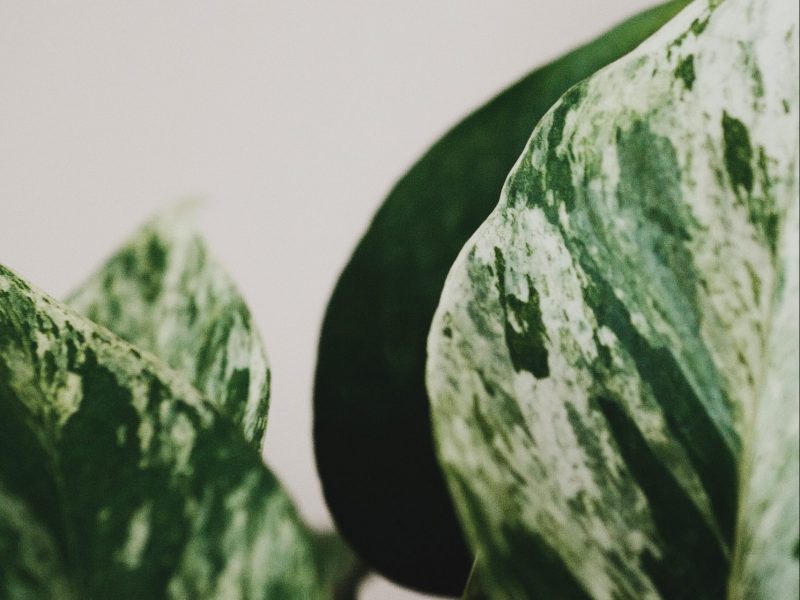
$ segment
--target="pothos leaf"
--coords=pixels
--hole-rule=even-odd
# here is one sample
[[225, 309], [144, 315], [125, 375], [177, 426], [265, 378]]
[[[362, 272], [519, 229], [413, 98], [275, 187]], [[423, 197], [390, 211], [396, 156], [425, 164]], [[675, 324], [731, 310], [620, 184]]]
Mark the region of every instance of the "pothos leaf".
[[[32, 597], [42, 584], [55, 598], [60, 585], [79, 598], [320, 597], [328, 593], [317, 566], [311, 534], [301, 523], [285, 493], [263, 465], [258, 451], [244, 440], [239, 429], [176, 372], [36, 290], [0, 266], [0, 410], [2, 414], [2, 458], [0, 462], [0, 584], [3, 596], [18, 598]], [[31, 549], [31, 555], [14, 556], [15, 548]], [[50, 571], [60, 576], [51, 583], [46, 579]], [[33, 556], [35, 548], [44, 548], [44, 554]], [[32, 573], [35, 579], [18, 582]]]
[[104, 326], [139, 348], [149, 351], [183, 374], [226, 415], [241, 426], [245, 436], [256, 448], [261, 446], [267, 421], [270, 375], [262, 342], [255, 328], [249, 311], [230, 278], [209, 254], [194, 225], [193, 213], [189, 207], [182, 206], [155, 219], [144, 227], [89, 280], [69, 298], [68, 303], [91, 320]]
[[781, 0], [696, 1], [635, 52], [570, 90], [542, 120], [504, 187], [500, 204], [462, 251], [448, 277], [430, 333], [427, 377], [439, 457], [472, 547], [479, 552], [492, 598], [721, 598], [789, 598], [798, 595], [798, 263], [798, 14], [792, 3]]
[[317, 463], [326, 499], [341, 532], [373, 567], [402, 584], [427, 591], [457, 595], [462, 591], [471, 562], [435, 457], [424, 380], [425, 340], [447, 271], [462, 246], [495, 205], [503, 183], [536, 122], [567, 88], [636, 47], [688, 2], [680, 0], [649, 10], [627, 21], [595, 41], [528, 75], [463, 121], [436, 143], [393, 188], [342, 274], [331, 299], [321, 333], [314, 396], [314, 434]]

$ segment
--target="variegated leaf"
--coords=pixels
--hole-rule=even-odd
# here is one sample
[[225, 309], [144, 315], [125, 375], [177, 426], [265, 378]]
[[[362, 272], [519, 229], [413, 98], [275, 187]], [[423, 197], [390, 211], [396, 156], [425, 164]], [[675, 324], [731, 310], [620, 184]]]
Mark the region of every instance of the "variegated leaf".
[[270, 375], [262, 342], [255, 328], [249, 311], [230, 278], [210, 255], [195, 226], [194, 212], [185, 205], [162, 215], [145, 226], [94, 275], [69, 298], [68, 303], [91, 320], [104, 326], [136, 346], [152, 353], [189, 378], [197, 389], [242, 427], [246, 438], [259, 448], [262, 442], [267, 421]]
[[324, 581], [310, 532], [301, 523], [285, 493], [263, 465], [258, 451], [244, 440], [238, 427], [201, 396], [181, 375], [36, 290], [0, 266], [0, 411], [3, 415], [0, 478], [0, 596], [15, 598], [45, 597], [112, 598], [328, 598], [331, 583]]
[[785, 0], [696, 1], [636, 51], [569, 91], [540, 123], [506, 183], [499, 206], [462, 251], [447, 280], [431, 330], [427, 375], [439, 455], [470, 541], [481, 556], [492, 598], [600, 598], [796, 598], [798, 594], [798, 159], [798, 18], [796, 4]]
[[456, 595], [462, 591], [472, 561], [434, 452], [429, 409], [424, 379], [426, 337], [448, 270], [463, 245], [493, 209], [506, 176], [525, 145], [533, 126], [569, 87], [635, 48], [687, 4], [687, 0], [673, 0], [630, 18], [589, 43], [530, 73], [463, 120], [433, 145], [399, 181], [383, 203], [340, 278], [328, 306], [320, 338], [314, 394], [314, 437], [318, 471], [328, 505], [340, 531], [373, 567], [399, 583], [433, 593]]

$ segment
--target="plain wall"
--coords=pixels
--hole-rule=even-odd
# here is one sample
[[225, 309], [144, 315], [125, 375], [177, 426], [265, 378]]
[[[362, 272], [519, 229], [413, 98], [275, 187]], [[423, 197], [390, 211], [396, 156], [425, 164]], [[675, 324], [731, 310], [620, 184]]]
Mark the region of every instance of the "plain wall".
[[[134, 3], [99, 1], [48, 2], [0, 0], [0, 261], [55, 296], [63, 296], [103, 261], [137, 226], [161, 208], [188, 196], [206, 198], [203, 225], [215, 254], [227, 266], [248, 301], [267, 344], [274, 381], [265, 459], [289, 488], [306, 518], [320, 528], [331, 525], [316, 477], [311, 444], [311, 392], [317, 337], [324, 309], [339, 272], [392, 183], [453, 123], [529, 70], [598, 35], [619, 20], [655, 3], [651, 0], [344, 1], [214, 2], [141, 0]], [[374, 577], [363, 590], [364, 599], [419, 598]]]

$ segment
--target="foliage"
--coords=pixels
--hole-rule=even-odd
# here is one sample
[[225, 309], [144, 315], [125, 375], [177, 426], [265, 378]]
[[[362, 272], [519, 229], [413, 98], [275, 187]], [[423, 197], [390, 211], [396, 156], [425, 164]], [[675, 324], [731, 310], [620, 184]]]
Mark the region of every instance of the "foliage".
[[797, 14], [788, 2], [729, 0], [718, 4], [695, 3], [633, 53], [570, 90], [541, 121], [503, 189], [500, 204], [463, 249], [447, 280], [429, 337], [428, 382], [439, 455], [471, 546], [481, 554], [480, 570], [492, 598], [723, 598], [792, 598], [798, 595], [798, 155]]
[[260, 455], [269, 404], [270, 376], [265, 351], [244, 300], [198, 236], [185, 207], [160, 216], [143, 228], [63, 304], [0, 266], [0, 596], [10, 598], [352, 598], [368, 566], [409, 587], [467, 598], [797, 598], [800, 578], [800, 407], [800, 263], [798, 13], [786, 0], [679, 0], [644, 13], [518, 82], [451, 130], [399, 181], [376, 216], [336, 287], [322, 328], [314, 398], [316, 455], [323, 487], [339, 531], [319, 534], [306, 526]]
[[[345, 546], [325, 544], [301, 522], [290, 500], [261, 460], [258, 452], [266, 416], [269, 375], [263, 350], [242, 300], [217, 264], [208, 259], [201, 241], [177, 215], [168, 215], [147, 226], [72, 298], [75, 305], [141, 347], [133, 345], [30, 286], [6, 268], [0, 269], [0, 492], [0, 596], [11, 598], [137, 598], [150, 597], [327, 598], [356, 565]], [[326, 563], [335, 560], [340, 568], [332, 574]]]
[[341, 276], [329, 304], [321, 332], [314, 395], [314, 436], [318, 469], [327, 501], [340, 532], [370, 565], [399, 583], [429, 592], [459, 594], [472, 564], [434, 453], [424, 373], [426, 338], [447, 272], [465, 242], [495, 206], [504, 181], [526, 143], [532, 127], [569, 87], [633, 49], [687, 3], [682, 0], [654, 8], [621, 24], [598, 39], [533, 72], [486, 104], [447, 133], [400, 179], [383, 204]]

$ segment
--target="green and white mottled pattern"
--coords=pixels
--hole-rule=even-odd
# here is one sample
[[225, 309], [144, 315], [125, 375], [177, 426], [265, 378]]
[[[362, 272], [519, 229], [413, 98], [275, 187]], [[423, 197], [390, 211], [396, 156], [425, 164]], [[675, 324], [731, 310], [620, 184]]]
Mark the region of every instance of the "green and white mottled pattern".
[[159, 598], [320, 598], [328, 595], [320, 570], [311, 532], [302, 524], [278, 482], [263, 465], [258, 450], [245, 441], [238, 426], [219, 412], [180, 374], [29, 286], [6, 268], [0, 269], [0, 597]]
[[196, 229], [191, 208], [183, 206], [165, 214], [146, 225], [87, 282], [69, 298], [68, 303], [93, 321], [102, 325], [136, 346], [152, 353], [189, 378], [201, 392], [243, 428], [246, 438], [260, 448], [267, 422], [270, 376], [263, 344], [254, 326], [249, 311], [230, 278], [209, 254]]
[[[798, 249], [800, 245], [798, 207], [796, 202], [789, 210], [778, 246], [778, 269], [775, 293], [770, 310], [769, 332], [764, 345], [765, 352], [761, 394], [757, 401], [754, 417], [746, 425], [745, 435], [752, 443], [746, 447], [742, 468], [743, 482], [736, 558], [730, 588], [730, 596], [738, 600], [754, 598], [798, 598], [798, 560], [800, 552], [798, 537], [798, 490], [800, 486], [800, 469], [798, 465], [798, 428], [800, 424], [798, 363], [800, 365], [798, 299], [800, 295]], [[799, 193], [795, 186], [794, 197]]]
[[440, 460], [473, 549], [481, 555], [492, 598], [723, 598], [796, 598], [798, 594], [798, 155], [798, 20], [796, 3], [785, 0], [696, 1], [634, 52], [569, 91], [543, 119], [504, 186], [500, 204], [460, 254], [449, 275], [429, 336], [427, 378]]

